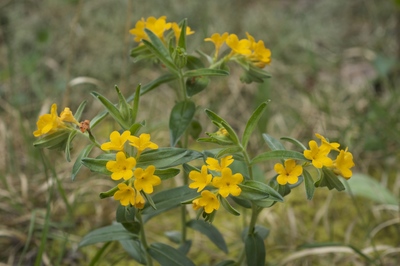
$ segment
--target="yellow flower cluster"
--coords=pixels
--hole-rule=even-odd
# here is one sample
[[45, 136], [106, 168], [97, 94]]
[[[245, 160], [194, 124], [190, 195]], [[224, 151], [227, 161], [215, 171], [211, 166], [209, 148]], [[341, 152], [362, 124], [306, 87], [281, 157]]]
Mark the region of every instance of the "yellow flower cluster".
[[[101, 145], [101, 149], [107, 151], [117, 151], [116, 160], [111, 160], [107, 162], [106, 167], [112, 173], [110, 177], [114, 180], [124, 179], [125, 181], [117, 185], [118, 191], [115, 192], [114, 199], [120, 201], [121, 205], [126, 206], [130, 204], [140, 209], [144, 207], [145, 201], [142, 193], [153, 193], [153, 187], [160, 184], [161, 180], [158, 176], [154, 175], [155, 170], [155, 166], [151, 165], [144, 169], [136, 167], [137, 160], [142, 152], [146, 149], [158, 149], [158, 145], [150, 141], [150, 135], [145, 133], [142, 134], [138, 137], [131, 135], [131, 131], [125, 131], [121, 134], [117, 131], [113, 131], [110, 135], [110, 142], [107, 142]], [[136, 148], [136, 156], [132, 157], [127, 154], [124, 148], [127, 141], [130, 145]]]
[[59, 130], [65, 129], [69, 126], [65, 122], [71, 123], [79, 126], [78, 121], [74, 117], [70, 109], [71, 108], [66, 107], [61, 113], [59, 117], [57, 111], [57, 105], [52, 103], [50, 114], [45, 114], [40, 116], [37, 122], [37, 130], [33, 132], [34, 137], [38, 137], [46, 135], [51, 134]]
[[214, 57], [217, 58], [219, 53], [220, 49], [224, 43], [231, 49], [231, 53], [227, 56], [230, 57], [235, 56], [244, 58], [254, 64], [256, 67], [263, 68], [271, 62], [271, 51], [265, 47], [264, 42], [260, 40], [256, 42], [253, 36], [246, 32], [247, 39], [239, 39], [237, 35], [233, 34], [229, 34], [226, 32], [222, 34], [215, 33], [210, 37], [205, 39], [205, 41], [210, 41], [214, 43], [215, 47], [215, 53]]
[[[201, 196], [193, 201], [193, 207], [195, 210], [203, 208], [207, 214], [211, 214], [214, 210], [218, 210], [220, 206], [220, 203], [217, 197], [217, 194], [225, 198], [230, 195], [239, 196], [241, 192], [241, 188], [237, 185], [243, 181], [243, 177], [241, 173], [232, 174], [232, 170], [228, 166], [233, 163], [234, 159], [230, 156], [225, 156], [219, 161], [211, 157], [207, 158], [206, 163], [208, 165], [203, 165], [200, 172], [194, 170], [189, 173], [189, 178], [193, 181], [189, 186], [190, 188], [195, 189], [197, 188], [197, 192], [201, 192]], [[210, 184], [219, 190], [215, 193], [208, 190], [203, 189]], [[212, 171], [218, 173], [218, 175], [213, 177], [208, 171]]]
[[[151, 16], [146, 19], [142, 18], [142, 19], [136, 22], [135, 27], [129, 31], [133, 35], [135, 35], [134, 42], [141, 42], [142, 39], [149, 40], [149, 39], [145, 31], [145, 29], [151, 30], [156, 36], [162, 40], [164, 40], [164, 33], [171, 29], [174, 33], [176, 40], [178, 40], [181, 32], [181, 28], [179, 26], [176, 22], [166, 22], [166, 16], [162, 16], [157, 19], [157, 18]], [[194, 33], [190, 28], [191, 27], [186, 27], [186, 35], [190, 35]]]
[[[355, 166], [353, 160], [353, 156], [350, 152], [349, 153], [347, 147], [344, 151], [339, 149], [340, 143], [331, 143], [325, 139], [322, 135], [316, 134], [317, 138], [319, 138], [321, 142], [320, 146], [313, 140], [310, 141], [309, 144], [310, 149], [304, 151], [304, 157], [312, 161], [313, 166], [317, 168], [321, 168], [324, 166], [332, 169], [335, 174], [340, 175], [347, 179], [349, 179], [352, 175], [352, 171], [349, 169]], [[339, 152], [339, 153], [334, 161], [327, 155], [333, 150]]]

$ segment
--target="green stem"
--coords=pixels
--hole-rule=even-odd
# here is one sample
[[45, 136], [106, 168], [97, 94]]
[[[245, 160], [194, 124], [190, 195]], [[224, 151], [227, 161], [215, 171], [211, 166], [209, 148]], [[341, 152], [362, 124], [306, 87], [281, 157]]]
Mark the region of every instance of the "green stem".
[[242, 150], [242, 154], [245, 160], [245, 164], [246, 163], [249, 175], [249, 177], [252, 181], [254, 179], [253, 175], [252, 166], [250, 162], [250, 159], [248, 154], [245, 149], [241, 146]]
[[146, 237], [143, 220], [140, 211], [137, 211], [136, 213], [136, 217], [138, 220], [140, 224], [140, 237], [141, 243], [143, 246], [146, 252], [146, 256], [147, 264], [148, 266], [152, 266], [153, 264], [152, 258], [148, 252], [149, 248]]
[[179, 73], [179, 83], [181, 91], [181, 94], [180, 94], [182, 98], [182, 100], [187, 101], [188, 99], [186, 88], [185, 81], [184, 79], [182, 70], [180, 68]]

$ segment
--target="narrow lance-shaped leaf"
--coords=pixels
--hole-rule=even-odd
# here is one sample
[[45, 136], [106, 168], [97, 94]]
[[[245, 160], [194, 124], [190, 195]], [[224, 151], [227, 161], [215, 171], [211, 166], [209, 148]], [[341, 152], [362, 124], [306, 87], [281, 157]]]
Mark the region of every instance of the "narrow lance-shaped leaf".
[[161, 76], [142, 86], [140, 93], [142, 95], [156, 88], [162, 84], [172, 81], [178, 78], [176, 74], [167, 73], [167, 74]]
[[162, 243], [155, 243], [151, 244], [148, 251], [151, 257], [161, 264], [162, 265], [186, 266], [195, 266], [195, 264], [181, 252], [170, 246]]
[[266, 254], [264, 242], [261, 236], [260, 237], [257, 233], [251, 234], [248, 234], [245, 240], [245, 248], [247, 265], [261, 266], [265, 265], [265, 258]]
[[312, 199], [314, 194], [315, 190], [314, 182], [310, 174], [307, 170], [303, 169], [304, 182], [306, 191], [307, 199], [310, 200]]
[[229, 75], [229, 72], [225, 70], [218, 69], [200, 68], [202, 69], [190, 70], [186, 71], [183, 76], [186, 77], [191, 77], [208, 76], [225, 76]]
[[326, 187], [330, 190], [334, 189], [334, 188], [338, 190], [339, 191], [345, 190], [345, 188], [341, 181], [340, 181], [338, 176], [337, 176], [329, 169], [325, 167], [323, 167], [322, 170], [323, 173], [320, 180], [318, 180], [315, 184], [316, 187]]
[[169, 125], [171, 141], [171, 147], [175, 146], [183, 134], [190, 125], [195, 113], [195, 104], [191, 101], [183, 101], [176, 104], [173, 108], [170, 115]]
[[297, 146], [303, 150], [304, 150], [308, 149], [299, 141], [293, 138], [289, 137], [282, 137], [281, 140], [284, 140], [289, 142]]
[[146, 167], [150, 165], [155, 165], [156, 169], [173, 167], [179, 165], [183, 164], [202, 157], [202, 153], [197, 151], [180, 148], [169, 147], [164, 147], [156, 150], [152, 150], [144, 151], [141, 155], [137, 161], [137, 167]]
[[228, 253], [228, 249], [224, 239], [222, 235], [216, 227], [211, 224], [206, 222], [202, 220], [189, 220], [191, 221], [187, 222], [187, 226], [197, 231], [198, 231], [206, 236], [220, 249], [226, 253]]
[[274, 151], [269, 151], [258, 155], [251, 160], [252, 164], [261, 162], [269, 160], [282, 159], [294, 159], [298, 160], [307, 161], [303, 154], [295, 151], [281, 150], [272, 150]]
[[129, 128], [129, 127], [122, 116], [121, 116], [120, 112], [116, 106], [107, 99], [107, 98], [96, 92], [92, 92], [91, 94], [101, 102], [108, 112], [115, 120], [116, 122], [120, 124], [121, 127], [125, 129]]
[[133, 105], [131, 110], [131, 117], [132, 121], [131, 122], [133, 125], [136, 121], [137, 115], [139, 107], [139, 103], [141, 92], [141, 85], [139, 84], [136, 89], [135, 92], [133, 101], [132, 105]]
[[69, 163], [71, 161], [70, 152], [71, 148], [72, 150], [72, 144], [71, 146], [72, 141], [76, 135], [78, 131], [74, 130], [73, 131], [72, 130], [68, 136], [67, 143], [66, 141], [65, 154], [66, 159]]
[[256, 109], [249, 119], [247, 123], [243, 134], [242, 141], [242, 146], [246, 149], [248, 142], [252, 133], [257, 125], [258, 122], [266, 108], [267, 104], [268, 103], [264, 102]]
[[95, 145], [93, 144], [89, 144], [91, 145], [87, 145], [84, 149], [82, 149], [75, 162], [72, 169], [71, 177], [72, 181], [73, 181], [78, 173], [82, 166], [82, 158], [87, 157], [88, 155]]
[[79, 247], [82, 247], [98, 243], [111, 241], [131, 239], [134, 238], [138, 238], [138, 235], [129, 232], [120, 224], [115, 224], [108, 226], [97, 229], [90, 232], [89, 234], [85, 235], [81, 242], [79, 243]]
[[79, 106], [74, 114], [75, 119], [78, 121], [81, 119], [81, 116], [85, 107], [87, 103], [87, 101], [83, 101]]
[[264, 133], [263, 135], [262, 133], [263, 138], [271, 150], [285, 150], [285, 148], [280, 141], [274, 138], [268, 134]]
[[121, 117], [127, 122], [129, 126], [134, 123], [131, 120], [131, 111], [130, 113], [131, 108], [130, 106], [123, 95], [118, 87], [119, 86], [115, 86], [115, 89], [117, 93], [119, 100], [119, 109]]
[[186, 33], [187, 23], [187, 19], [183, 19], [179, 24], [179, 25], [181, 28], [181, 30], [178, 42], [178, 46], [186, 50]]
[[147, 29], [145, 29], [145, 31], [151, 41], [151, 42], [148, 41], [143, 39], [142, 41], [144, 45], [146, 45], [151, 52], [170, 70], [177, 75], [178, 71], [178, 70], [174, 64], [168, 50], [167, 49], [159, 38], [151, 31]]

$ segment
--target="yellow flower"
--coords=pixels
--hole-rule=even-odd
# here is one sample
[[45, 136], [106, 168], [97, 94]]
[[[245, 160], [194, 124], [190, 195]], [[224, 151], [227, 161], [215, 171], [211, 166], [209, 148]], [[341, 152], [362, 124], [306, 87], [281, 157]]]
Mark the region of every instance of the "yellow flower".
[[151, 17], [147, 18], [146, 23], [146, 28], [152, 31], [155, 35], [161, 39], [163, 39], [163, 37], [164, 31], [170, 29], [172, 25], [171, 24], [166, 22], [166, 16], [161, 16], [160, 18], [156, 19], [155, 17]]
[[126, 180], [130, 179], [133, 175], [133, 171], [132, 169], [136, 166], [136, 162], [135, 158], [131, 157], [127, 158], [126, 157], [124, 152], [121, 151], [116, 154], [116, 161], [108, 161], [106, 164], [106, 168], [111, 172], [112, 172], [111, 178], [114, 180], [120, 180], [122, 177], [125, 181]]
[[321, 135], [317, 133], [316, 132], [315, 136], [321, 140], [321, 147], [323, 146], [327, 146], [331, 151], [332, 149], [338, 151], [340, 150], [338, 149], [340, 145], [339, 143], [330, 143], [330, 142], [326, 140], [326, 138]]
[[[176, 22], [172, 22], [171, 25], [172, 30], [173, 30], [176, 41], [178, 41], [181, 33], [181, 29], [177, 23]], [[189, 26], [187, 26], [186, 29], [186, 34], [187, 36], [190, 35], [194, 34], [195, 32], [191, 30]]]
[[192, 205], [194, 210], [197, 210], [203, 207], [199, 205], [199, 202], [200, 198], [199, 198], [197, 199], [196, 199], [192, 201]]
[[219, 188], [219, 189], [218, 193], [224, 198], [231, 194], [234, 196], [236, 196], [240, 195], [241, 191], [240, 187], [236, 184], [240, 184], [243, 180], [243, 178], [242, 174], [238, 173], [232, 175], [232, 170], [229, 168], [224, 168], [221, 172], [221, 177], [216, 177], [212, 180], [212, 184], [217, 188]]
[[155, 167], [156, 166], [150, 165], [144, 170], [141, 168], [136, 168], [133, 174], [134, 175], [136, 179], [134, 182], [134, 187], [139, 191], [143, 190], [146, 193], [152, 193], [153, 191], [153, 186], [159, 185], [161, 183], [161, 179], [158, 176], [154, 175]]
[[143, 18], [142, 19], [142, 20], [137, 21], [134, 28], [129, 31], [132, 35], [136, 35], [134, 39], [135, 42], [139, 42], [143, 39], [148, 39], [148, 38], [144, 30], [145, 28], [145, 22]]
[[340, 175], [347, 179], [349, 179], [352, 175], [352, 171], [349, 169], [355, 166], [355, 165], [353, 161], [353, 155], [349, 152], [348, 152], [346, 147], [346, 150], [340, 150], [340, 152], [336, 159], [333, 163], [334, 168], [335, 167], [334, 171], [335, 173]]
[[125, 184], [126, 183], [121, 183], [117, 185], [117, 186], [119, 190], [115, 192], [113, 197], [114, 197], [115, 200], [119, 200], [121, 205], [126, 206], [130, 204], [133, 205], [135, 205], [136, 201], [135, 200], [135, 194], [139, 194], [140, 193], [135, 193], [135, 191], [132, 187]]
[[129, 139], [130, 143], [128, 143], [136, 148], [137, 148], [138, 152], [136, 156], [137, 158], [145, 149], [149, 148], [150, 149], [158, 149], [158, 145], [150, 141], [150, 134], [143, 133], [138, 137], [134, 136], [130, 136]]
[[136, 208], [141, 209], [143, 208], [145, 204], [145, 200], [139, 191], [138, 193], [137, 191], [136, 196], [135, 203], [134, 205]]
[[219, 57], [218, 56], [219, 51], [221, 47], [225, 42], [229, 34], [226, 32], [221, 35], [219, 33], [215, 33], [209, 38], [205, 38], [204, 40], [206, 41], [210, 41], [214, 43], [215, 47], [215, 58]]
[[124, 131], [121, 135], [118, 131], [113, 131], [110, 135], [110, 142], [105, 143], [101, 145], [101, 149], [107, 151], [111, 150], [122, 151], [124, 150], [124, 145], [131, 135], [130, 131], [126, 130], [128, 131]]
[[217, 171], [221, 172], [224, 168], [228, 167], [229, 165], [233, 163], [234, 159], [233, 160], [233, 156], [230, 155], [222, 158], [221, 159], [221, 163], [216, 159], [209, 157], [206, 159], [206, 163], [209, 170], [213, 171]]
[[238, 54], [245, 55], [250, 55], [251, 53], [251, 41], [250, 41], [246, 39], [239, 40], [236, 34], [231, 34], [227, 37], [226, 42], [226, 44], [231, 48], [233, 52]]
[[43, 135], [50, 134], [62, 128], [66, 128], [64, 124], [58, 116], [57, 113], [57, 106], [56, 104], [52, 104], [50, 114], [45, 114], [40, 116], [36, 124], [37, 124], [37, 130], [33, 132], [33, 134], [36, 138]]
[[71, 110], [69, 110], [71, 109], [67, 107], [60, 113], [60, 117], [61, 121], [73, 123], [77, 125], [80, 125], [78, 121], [77, 121], [73, 115]]
[[198, 206], [204, 207], [204, 211], [209, 214], [213, 212], [214, 210], [218, 210], [220, 206], [220, 203], [217, 198], [216, 195], [211, 192], [207, 190], [203, 190], [201, 194], [201, 198], [197, 199], [193, 201], [193, 206], [195, 209], [199, 209], [200, 207]]
[[258, 67], [260, 68], [264, 68], [267, 63], [268, 65], [271, 61], [271, 51], [265, 47], [264, 42], [261, 40], [254, 45], [254, 50], [253, 55], [255, 59], [255, 60], [254, 64]]
[[189, 173], [189, 178], [196, 182], [194, 182], [189, 185], [189, 187], [193, 189], [198, 188], [197, 192], [199, 192], [205, 188], [211, 181], [212, 179], [212, 175], [207, 173], [207, 168], [204, 164], [201, 169], [201, 172], [194, 170]]
[[326, 145], [321, 145], [321, 147], [318, 147], [317, 143], [313, 140], [312, 139], [309, 143], [310, 150], [304, 150], [304, 155], [306, 159], [312, 160], [312, 164], [317, 168], [321, 168], [324, 166], [332, 166], [333, 162], [332, 161], [328, 156], [329, 153], [331, 149]]
[[274, 169], [279, 175], [277, 176], [277, 180], [278, 184], [282, 185], [286, 185], [287, 183], [292, 184], [294, 184], [298, 182], [298, 177], [302, 174], [303, 170], [302, 166], [300, 165], [296, 165], [296, 164], [295, 160], [291, 159], [285, 160], [284, 165], [283, 167], [283, 165], [279, 163], [275, 164]]

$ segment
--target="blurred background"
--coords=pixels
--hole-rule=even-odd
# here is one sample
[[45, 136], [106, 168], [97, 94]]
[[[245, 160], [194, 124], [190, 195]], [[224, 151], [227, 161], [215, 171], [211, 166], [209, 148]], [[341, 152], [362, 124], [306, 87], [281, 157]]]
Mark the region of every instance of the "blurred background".
[[[366, 254], [377, 265], [398, 265], [400, 261], [400, 165], [400, 2], [393, 0], [382, 1], [278, 0], [265, 1], [247, 0], [192, 1], [136, 0], [0, 0], [0, 157], [0, 265], [89, 265], [101, 245], [78, 248], [78, 243], [89, 231], [113, 223], [116, 203], [112, 199], [100, 200], [97, 195], [113, 186], [112, 181], [83, 170], [73, 182], [70, 176], [72, 163], [66, 162], [62, 152], [35, 149], [32, 144], [38, 115], [49, 112], [52, 103], [58, 103], [59, 110], [68, 105], [74, 111], [83, 100], [89, 100], [82, 119], [90, 119], [103, 109], [89, 94], [95, 90], [116, 102], [115, 85], [127, 96], [131, 95], [138, 84], [146, 84], [166, 71], [154, 64], [144, 62], [134, 63], [129, 56], [130, 50], [137, 45], [129, 31], [140, 18], [167, 16], [167, 21], [180, 21], [186, 17], [195, 34], [188, 37], [188, 52], [195, 55], [197, 49], [212, 54], [214, 46], [203, 39], [214, 33], [230, 32], [244, 39], [247, 32], [265, 44], [272, 52], [272, 64], [265, 68], [273, 77], [260, 84], [242, 84], [239, 79], [242, 69], [232, 64], [229, 78], [213, 78], [209, 88], [194, 99], [201, 107], [211, 109], [226, 119], [240, 132], [251, 113], [260, 102], [271, 99], [266, 114], [259, 124], [259, 133], [267, 133], [275, 137], [291, 136], [306, 144], [317, 132], [347, 147], [353, 153], [356, 166], [353, 179], [363, 180], [355, 191], [337, 192], [319, 189], [311, 202], [306, 200], [304, 188], [300, 187], [285, 199], [285, 203], [262, 212], [258, 222], [272, 230], [266, 241], [268, 265], [365, 265], [366, 259], [360, 254]], [[142, 97], [140, 116], [148, 121], [146, 129], [160, 146], [169, 146], [168, 115], [164, 110], [173, 107], [174, 89], [165, 85]], [[242, 221], [227, 223], [226, 214], [220, 213], [214, 223], [222, 230], [230, 249], [229, 256], [215, 249], [204, 236], [193, 234], [196, 243], [188, 255], [199, 265], [212, 265], [227, 257], [235, 258], [243, 245], [237, 238]], [[105, 252], [97, 265], [136, 265], [118, 244], [114, 243]], [[177, 229], [173, 211], [149, 223], [151, 240], [167, 241], [160, 231]], [[105, 123], [95, 132], [104, 142], [115, 127], [113, 123]], [[255, 154], [268, 148], [260, 138], [254, 138], [250, 147]], [[197, 115], [203, 126], [203, 131], [216, 131], [200, 109]], [[324, 248], [317, 245], [330, 242], [345, 246]], [[195, 141], [190, 148], [202, 149]], [[74, 146], [79, 148], [81, 139]], [[266, 178], [274, 174], [268, 171]]]

